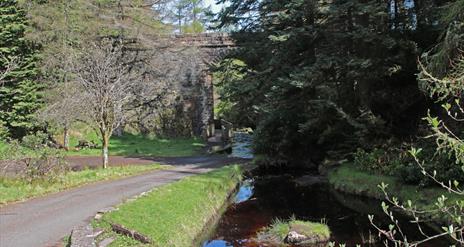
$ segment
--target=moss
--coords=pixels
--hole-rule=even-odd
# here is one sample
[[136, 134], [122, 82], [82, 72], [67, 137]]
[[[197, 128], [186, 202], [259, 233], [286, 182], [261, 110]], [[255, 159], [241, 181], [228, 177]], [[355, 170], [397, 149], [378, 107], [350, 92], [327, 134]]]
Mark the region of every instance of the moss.
[[257, 238], [257, 242], [269, 243], [273, 245], [280, 246], [285, 246], [286, 244], [288, 234], [293, 231], [308, 238], [304, 241], [300, 244], [309, 244], [314, 243], [327, 242], [330, 238], [331, 233], [329, 228], [326, 224], [312, 222], [308, 221], [304, 221], [293, 219], [288, 220], [290, 221], [283, 221], [276, 218], [270, 226], [263, 229], [259, 232]]
[[264, 229], [263, 233], [265, 233], [269, 235], [275, 236], [279, 241], [283, 241], [287, 235], [290, 230], [290, 227], [288, 223], [289, 222], [285, 222], [278, 219], [276, 219], [272, 224], [270, 227]]
[[324, 224], [321, 223], [317, 223], [306, 221], [293, 220], [289, 222], [290, 229], [291, 231], [295, 231], [302, 234], [306, 236], [316, 236], [322, 239], [326, 239], [330, 238], [330, 234], [331, 234], [328, 226]]

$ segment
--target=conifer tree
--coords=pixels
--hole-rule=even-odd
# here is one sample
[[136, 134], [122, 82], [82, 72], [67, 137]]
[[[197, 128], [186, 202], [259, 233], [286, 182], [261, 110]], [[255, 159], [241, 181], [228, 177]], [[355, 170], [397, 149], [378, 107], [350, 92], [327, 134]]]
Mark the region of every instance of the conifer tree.
[[10, 72], [4, 79], [4, 83], [0, 91], [0, 121], [3, 122], [9, 133], [13, 137], [22, 137], [35, 128], [34, 114], [41, 104], [40, 93], [41, 85], [35, 81], [38, 72], [36, 64], [38, 59], [36, 46], [25, 38], [25, 34], [27, 26], [27, 20], [25, 11], [19, 7], [17, 1], [13, 0], [4, 0], [0, 2], [0, 67], [2, 71], [8, 65], [8, 61], [13, 58], [17, 58], [19, 62], [15, 69]]
[[[222, 98], [231, 102], [232, 109], [240, 118], [231, 120], [235, 122], [246, 120], [246, 125], [254, 124], [257, 128], [255, 142], [255, 152], [277, 156], [276, 160], [297, 160], [293, 164], [310, 156], [315, 160], [322, 159], [326, 151], [339, 150], [343, 153], [356, 146], [368, 129], [383, 129], [370, 126], [372, 118], [387, 122], [383, 127], [391, 131], [399, 131], [413, 128], [420, 118], [421, 106], [425, 106], [426, 99], [418, 89], [415, 76], [417, 72], [416, 61], [420, 49], [428, 46], [418, 35], [418, 30], [424, 33], [434, 27], [435, 17], [424, 13], [425, 2], [419, 6], [417, 1], [370, 1], [350, 0], [318, 1], [305, 0], [257, 1], [224, 0], [219, 2], [226, 6], [217, 17], [219, 28], [234, 28], [232, 35], [236, 40], [239, 48], [228, 56], [232, 59], [241, 60], [245, 66], [222, 66], [220, 72], [231, 73], [228, 69], [236, 69], [238, 73], [243, 75], [238, 78], [228, 77], [223, 83]], [[434, 37], [432, 32], [427, 32], [429, 37]]]
[[204, 0], [175, 0], [171, 1], [160, 1], [155, 5], [155, 9], [159, 12], [163, 20], [168, 23], [174, 26], [177, 32], [182, 33], [200, 33], [205, 31], [205, 27], [208, 21], [208, 15], [206, 14], [210, 12], [210, 7], [205, 4]]

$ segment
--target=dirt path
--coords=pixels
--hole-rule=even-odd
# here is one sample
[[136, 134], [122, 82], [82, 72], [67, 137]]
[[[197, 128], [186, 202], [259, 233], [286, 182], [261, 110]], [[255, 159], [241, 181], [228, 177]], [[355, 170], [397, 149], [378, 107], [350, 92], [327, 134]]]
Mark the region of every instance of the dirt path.
[[[127, 164], [140, 164], [158, 162], [173, 165], [174, 169], [153, 172], [143, 175], [118, 180], [99, 183], [85, 186], [16, 204], [10, 205], [0, 208], [0, 247], [52, 246], [58, 244], [61, 238], [69, 234], [74, 227], [85, 225], [101, 209], [117, 205], [125, 200], [150, 190], [155, 187], [173, 182], [190, 175], [204, 173], [216, 168], [232, 163], [242, 162], [244, 160], [227, 158], [222, 156], [201, 156], [197, 157], [171, 158], [133, 158], [113, 157], [114, 161], [123, 161], [118, 165]], [[97, 158], [85, 157], [85, 160], [75, 157], [68, 160], [78, 168], [83, 164], [90, 165], [89, 161], [101, 161]]]

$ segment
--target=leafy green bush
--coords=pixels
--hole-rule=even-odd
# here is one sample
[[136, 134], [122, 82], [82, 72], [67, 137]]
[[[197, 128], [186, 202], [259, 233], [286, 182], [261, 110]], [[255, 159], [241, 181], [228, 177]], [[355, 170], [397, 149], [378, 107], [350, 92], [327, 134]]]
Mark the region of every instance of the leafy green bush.
[[407, 158], [405, 157], [405, 153], [401, 150], [387, 150], [380, 148], [374, 148], [371, 152], [367, 152], [362, 149], [358, 149], [354, 155], [354, 164], [361, 169], [366, 171], [370, 171], [378, 173], [387, 175], [391, 175], [395, 173], [396, 168], [407, 162]]
[[[428, 186], [436, 184], [429, 178], [423, 175], [422, 170], [414, 161], [412, 157], [408, 153], [407, 148], [399, 147], [395, 147], [394, 145], [388, 148], [375, 148], [369, 152], [359, 148], [354, 154], [354, 163], [359, 169], [379, 174], [395, 176], [403, 182], [407, 184], [411, 184], [423, 186]], [[437, 178], [442, 181], [455, 180], [460, 182], [464, 182], [464, 174], [461, 172], [460, 167], [455, 165], [453, 161], [449, 159], [446, 155], [441, 155], [436, 153], [436, 144], [426, 140], [416, 142], [425, 147], [421, 153], [421, 159], [428, 161], [424, 163], [424, 165], [428, 171], [437, 171]], [[409, 146], [408, 143], [405, 147]]]
[[20, 145], [19, 141], [15, 140], [11, 140], [13, 141], [5, 142], [3, 145], [3, 147], [0, 153], [0, 160], [13, 160], [21, 158], [25, 156], [28, 152], [32, 152], [31, 150], [27, 150], [27, 149]]
[[[424, 166], [425, 169], [430, 172], [436, 171], [436, 178], [441, 181], [455, 181], [464, 182], [464, 173], [462, 173], [461, 167], [457, 165], [446, 155], [435, 153], [436, 148], [435, 144], [427, 143], [429, 144], [421, 144], [424, 148], [420, 154], [420, 159], [425, 161]], [[404, 182], [410, 184], [415, 184], [423, 186], [437, 185], [430, 177], [424, 175], [421, 168], [411, 159], [408, 160], [395, 166], [393, 174], [400, 178]]]
[[25, 172], [23, 175], [28, 181], [32, 181], [45, 178], [52, 181], [58, 179], [62, 174], [66, 173], [69, 169], [64, 159], [63, 153], [58, 150], [46, 147], [36, 151], [36, 155], [22, 159], [20, 162], [23, 162], [26, 168]]
[[42, 148], [46, 146], [46, 141], [47, 143], [48, 136], [46, 133], [39, 131], [33, 134], [27, 135], [23, 137], [21, 143], [24, 147], [32, 149]]
[[361, 149], [357, 149], [356, 153], [354, 155], [354, 163], [362, 169], [365, 170], [382, 172], [383, 173], [388, 170], [387, 168], [389, 164], [384, 160], [385, 152], [383, 149], [379, 149], [375, 148], [374, 150], [370, 152], [366, 152], [365, 150]]
[[0, 122], [0, 140], [3, 140], [7, 138], [9, 134], [8, 132], [8, 128], [5, 125], [5, 121], [4, 123], [1, 119]]

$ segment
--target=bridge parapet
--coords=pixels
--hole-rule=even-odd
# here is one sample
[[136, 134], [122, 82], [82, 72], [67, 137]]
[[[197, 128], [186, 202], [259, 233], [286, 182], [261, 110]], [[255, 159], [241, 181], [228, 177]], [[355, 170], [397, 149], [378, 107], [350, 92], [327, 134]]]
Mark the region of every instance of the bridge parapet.
[[221, 48], [234, 47], [235, 43], [228, 33], [202, 33], [200, 34], [177, 34], [173, 37], [178, 45], [187, 46], [193, 46], [203, 48]]

